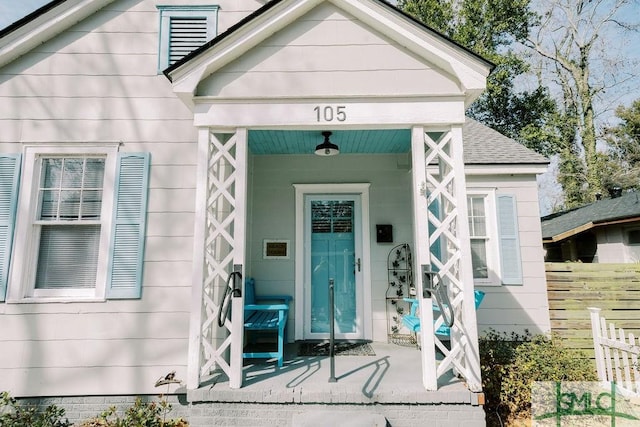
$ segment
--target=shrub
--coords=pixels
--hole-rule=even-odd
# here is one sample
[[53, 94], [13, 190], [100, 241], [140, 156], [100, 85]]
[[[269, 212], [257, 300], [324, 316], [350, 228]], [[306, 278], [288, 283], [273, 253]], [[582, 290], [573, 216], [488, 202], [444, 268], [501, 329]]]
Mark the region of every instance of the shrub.
[[486, 401], [484, 407], [487, 419], [487, 426], [498, 426], [502, 424], [500, 420], [508, 417], [508, 408], [502, 404], [501, 399], [503, 380], [510, 368], [514, 360], [516, 348], [523, 343], [531, 341], [532, 337], [528, 330], [523, 334], [509, 333], [499, 333], [493, 330], [490, 330], [479, 338], [479, 348], [481, 367], [482, 383]]
[[166, 420], [166, 414], [171, 411], [171, 406], [165, 399], [161, 399], [160, 402], [150, 402], [144, 403], [141, 398], [137, 398], [135, 404], [127, 409], [122, 418], [119, 416], [115, 407], [111, 407], [98, 416], [81, 424], [81, 427], [128, 427], [132, 426], [149, 427], [185, 427], [189, 425], [184, 419], [172, 419]]
[[565, 347], [560, 337], [556, 335], [549, 337], [540, 335], [535, 337], [529, 342], [524, 343], [515, 348], [514, 359], [502, 381], [501, 394], [501, 401], [508, 409], [509, 415], [508, 419], [512, 421], [519, 418], [530, 416], [532, 382], [538, 381], [596, 381], [597, 377], [593, 364], [584, 354]]
[[18, 404], [16, 400], [10, 396], [8, 392], [0, 392], [0, 427], [68, 427], [72, 424], [66, 419], [62, 419], [65, 413], [64, 409], [59, 408], [54, 405], [47, 406], [43, 411], [39, 411], [36, 406]]

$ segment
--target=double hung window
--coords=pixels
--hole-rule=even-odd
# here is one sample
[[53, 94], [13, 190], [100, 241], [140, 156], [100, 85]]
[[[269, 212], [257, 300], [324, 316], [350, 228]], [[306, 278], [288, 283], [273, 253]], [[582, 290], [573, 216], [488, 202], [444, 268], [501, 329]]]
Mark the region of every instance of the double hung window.
[[[39, 166], [38, 198], [37, 214], [33, 226], [35, 235], [34, 240], [38, 240], [34, 295], [52, 294], [44, 291], [54, 291], [75, 289], [84, 290], [95, 288], [99, 256], [102, 227], [102, 200], [106, 157], [70, 156], [72, 157], [43, 157], [38, 160]], [[73, 281], [69, 276], [69, 271], [74, 271]]]
[[488, 228], [485, 205], [487, 196], [475, 195], [468, 197], [468, 215], [470, 238], [472, 261], [474, 279], [489, 280], [489, 268], [492, 260], [488, 251], [490, 242], [488, 234]]
[[138, 298], [141, 293], [142, 267], [149, 165], [150, 159], [147, 153], [118, 153], [118, 145], [86, 146], [68, 144], [64, 146], [27, 146], [21, 163], [18, 156], [0, 156], [0, 175], [14, 178], [0, 182], [0, 246], [8, 249], [9, 256], [0, 259], [0, 302], [6, 297], [8, 301], [31, 301], [121, 298]]
[[470, 189], [468, 193], [467, 202], [472, 267], [474, 280], [477, 285], [515, 285], [522, 284], [522, 271], [520, 253], [520, 248], [515, 197], [511, 195], [495, 194], [493, 190]]

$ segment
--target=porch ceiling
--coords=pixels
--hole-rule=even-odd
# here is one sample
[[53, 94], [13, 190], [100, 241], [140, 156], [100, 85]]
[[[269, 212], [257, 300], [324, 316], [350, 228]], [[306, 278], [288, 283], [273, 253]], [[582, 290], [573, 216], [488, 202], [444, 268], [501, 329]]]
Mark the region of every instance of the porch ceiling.
[[[372, 154], [395, 153], [405, 153], [410, 150], [411, 142], [411, 131], [407, 129], [386, 129], [382, 130], [351, 130], [333, 131], [330, 140], [339, 147], [341, 154], [365, 153]], [[320, 130], [302, 130], [298, 131], [288, 130], [250, 130], [248, 137], [249, 147], [252, 154], [259, 155], [288, 154], [313, 154], [316, 146], [324, 141]]]

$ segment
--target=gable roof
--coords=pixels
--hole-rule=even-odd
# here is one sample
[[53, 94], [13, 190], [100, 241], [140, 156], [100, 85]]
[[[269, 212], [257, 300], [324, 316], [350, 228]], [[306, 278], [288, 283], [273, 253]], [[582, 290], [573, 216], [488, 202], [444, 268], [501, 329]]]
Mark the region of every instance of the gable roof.
[[635, 221], [640, 219], [640, 195], [636, 192], [626, 192], [619, 197], [608, 199], [603, 199], [573, 210], [547, 216], [542, 218], [542, 231], [543, 241], [548, 243], [560, 241], [577, 234], [599, 226]]
[[274, 34], [286, 28], [319, 5], [325, 3], [341, 10], [372, 30], [380, 33], [407, 51], [438, 68], [458, 82], [467, 106], [486, 88], [486, 78], [492, 69], [494, 64], [481, 57], [414, 19], [383, 0], [272, 0], [243, 20], [167, 69], [164, 74], [173, 82], [174, 92], [189, 105], [199, 83], [223, 67], [239, 58]]
[[[200, 55], [249, 23], [265, 13], [284, 0], [271, 0], [263, 6], [208, 42], [184, 57], [164, 70], [164, 74], [171, 80], [171, 72], [186, 63]], [[468, 53], [485, 62], [493, 69], [495, 65], [480, 55], [424, 23], [384, 0], [374, 0], [394, 11], [402, 15], [408, 20], [428, 31], [435, 34], [462, 49]]]
[[485, 165], [506, 164], [522, 164], [547, 165], [550, 161], [545, 157], [510, 138], [475, 120], [467, 117], [462, 128], [464, 144], [464, 160], [465, 164]]

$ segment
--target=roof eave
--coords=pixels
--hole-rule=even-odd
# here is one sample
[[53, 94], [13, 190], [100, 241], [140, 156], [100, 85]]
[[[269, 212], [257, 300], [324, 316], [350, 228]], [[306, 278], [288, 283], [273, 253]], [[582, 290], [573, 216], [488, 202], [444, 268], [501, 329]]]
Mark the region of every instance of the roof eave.
[[567, 239], [588, 230], [609, 225], [617, 225], [640, 221], [640, 216], [627, 216], [625, 217], [621, 217], [592, 221], [552, 236], [543, 237], [543, 243], [556, 243]]
[[28, 52], [35, 47], [59, 34], [71, 26], [82, 20], [114, 0], [57, 0], [51, 2], [8, 27], [0, 33], [0, 68]]
[[488, 163], [484, 164], [470, 163], [465, 163], [465, 173], [469, 175], [536, 175], [545, 173], [547, 170], [548, 163]]

